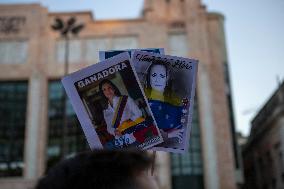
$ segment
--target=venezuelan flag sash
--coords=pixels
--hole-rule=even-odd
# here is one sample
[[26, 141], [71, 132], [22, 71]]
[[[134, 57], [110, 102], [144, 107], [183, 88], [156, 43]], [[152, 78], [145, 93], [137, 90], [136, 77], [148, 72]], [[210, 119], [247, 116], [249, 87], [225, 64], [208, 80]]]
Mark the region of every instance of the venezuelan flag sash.
[[121, 118], [123, 114], [125, 106], [126, 106], [127, 100], [128, 97], [126, 96], [123, 96], [119, 97], [119, 99], [116, 110], [115, 111], [114, 116], [112, 121], [112, 125], [114, 128], [118, 128], [120, 123]]
[[122, 116], [127, 102], [128, 96], [121, 96], [119, 99], [117, 107], [115, 111], [114, 116], [112, 122], [112, 124], [113, 128], [117, 129], [120, 133], [122, 133], [126, 130], [132, 127], [145, 121], [146, 120], [142, 117], [140, 117], [135, 120], [126, 120], [122, 123], [120, 125], [121, 118]]

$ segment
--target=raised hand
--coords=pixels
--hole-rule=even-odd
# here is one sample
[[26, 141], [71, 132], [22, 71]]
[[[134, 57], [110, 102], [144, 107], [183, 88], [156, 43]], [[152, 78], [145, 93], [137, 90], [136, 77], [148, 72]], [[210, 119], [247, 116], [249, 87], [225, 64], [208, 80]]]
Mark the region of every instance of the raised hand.
[[181, 129], [175, 129], [168, 133], [168, 138], [178, 138], [178, 142], [181, 143], [182, 143], [182, 138], [184, 130], [183, 128]]

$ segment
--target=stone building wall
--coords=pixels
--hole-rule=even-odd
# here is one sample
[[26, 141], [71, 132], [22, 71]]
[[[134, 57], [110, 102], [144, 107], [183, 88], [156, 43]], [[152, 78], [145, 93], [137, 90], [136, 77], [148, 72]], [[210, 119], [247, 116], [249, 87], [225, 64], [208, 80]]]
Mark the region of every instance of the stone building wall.
[[[78, 36], [71, 37], [70, 43], [69, 72], [73, 72], [86, 66], [97, 62], [97, 50], [132, 48], [145, 48], [164, 47], [166, 53], [194, 58], [200, 60], [198, 73], [197, 88], [199, 111], [203, 160], [204, 178], [204, 184], [206, 189], [232, 189], [236, 188], [234, 160], [228, 105], [226, 97], [226, 85], [224, 77], [223, 63], [227, 62], [225, 41], [223, 27], [224, 17], [219, 14], [208, 13], [199, 0], [183, 0], [179, 1], [155, 0], [145, 0], [143, 14], [140, 18], [128, 20], [95, 20], [91, 12], [49, 13], [47, 8], [37, 4], [23, 5], [0, 5], [0, 18], [10, 19], [16, 17], [19, 21], [6, 21], [7, 28], [10, 24], [17, 29], [11, 31], [1, 28], [0, 35], [0, 41], [21, 41], [24, 55], [20, 63], [8, 62], [0, 62], [0, 81], [11, 81], [28, 80], [28, 91], [26, 129], [24, 159], [24, 173], [22, 178], [0, 178], [0, 188], [29, 188], [36, 179], [43, 175], [46, 168], [46, 154], [48, 123], [47, 115], [48, 109], [48, 81], [61, 78], [64, 72], [64, 42], [58, 33], [52, 31], [51, 26], [56, 18], [68, 19], [72, 16], [76, 17], [78, 23], [84, 23], [85, 27]], [[165, 153], [158, 153], [157, 170], [160, 176], [159, 180], [162, 189], [171, 189], [170, 156]], [[12, 56], [18, 56], [11, 50]]]

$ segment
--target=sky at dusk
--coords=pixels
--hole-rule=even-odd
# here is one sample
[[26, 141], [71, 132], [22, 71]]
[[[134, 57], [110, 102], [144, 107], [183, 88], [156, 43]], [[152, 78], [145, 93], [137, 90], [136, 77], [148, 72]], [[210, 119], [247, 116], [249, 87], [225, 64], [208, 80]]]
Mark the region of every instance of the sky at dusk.
[[[216, 0], [204, 0], [202, 1], [207, 7], [208, 11], [212, 11], [222, 13], [225, 17], [225, 31], [227, 43], [228, 58], [233, 96], [233, 100], [237, 130], [243, 133], [248, 136], [250, 128], [250, 122], [257, 112], [271, 96], [278, 86], [277, 77], [283, 81], [284, 79], [284, 0]], [[135, 18], [139, 16], [143, 5], [143, 0], [62, 0], [0, 0], [0, 3], [26, 3], [35, 2], [40, 3], [53, 12], [60, 11], [93, 11], [94, 19], [131, 18]]]

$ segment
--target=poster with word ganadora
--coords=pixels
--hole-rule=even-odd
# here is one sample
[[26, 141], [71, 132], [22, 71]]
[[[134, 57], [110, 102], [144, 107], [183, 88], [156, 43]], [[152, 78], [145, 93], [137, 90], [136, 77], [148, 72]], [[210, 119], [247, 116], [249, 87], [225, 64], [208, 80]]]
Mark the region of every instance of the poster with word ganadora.
[[62, 82], [65, 89], [78, 118], [91, 149], [112, 149], [129, 148], [148, 149], [162, 142], [163, 140], [155, 122], [152, 113], [145, 97], [145, 95], [131, 64], [129, 54], [125, 52], [107, 60], [90, 66], [64, 77]]
[[198, 62], [197, 60], [180, 57], [171, 56], [141, 51], [135, 51], [132, 57], [132, 61], [143, 88], [152, 112], [153, 112], [155, 120], [162, 135], [164, 142], [153, 148], [155, 150], [159, 150], [171, 152], [182, 153], [188, 151], [189, 141], [193, 111], [194, 100]]

